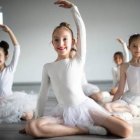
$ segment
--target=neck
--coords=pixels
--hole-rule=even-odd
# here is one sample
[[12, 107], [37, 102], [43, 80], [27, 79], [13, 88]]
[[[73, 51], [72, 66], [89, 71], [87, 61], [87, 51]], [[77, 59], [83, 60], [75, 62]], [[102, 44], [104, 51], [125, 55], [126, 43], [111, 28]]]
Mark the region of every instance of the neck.
[[133, 59], [129, 62], [136, 64], [140, 64], [140, 57], [138, 58], [131, 58]]
[[70, 58], [69, 55], [67, 56], [58, 56], [56, 60], [57, 61], [65, 59]]
[[131, 64], [137, 67], [140, 67], [140, 58], [132, 58], [131, 62], [130, 60], [130, 64]]

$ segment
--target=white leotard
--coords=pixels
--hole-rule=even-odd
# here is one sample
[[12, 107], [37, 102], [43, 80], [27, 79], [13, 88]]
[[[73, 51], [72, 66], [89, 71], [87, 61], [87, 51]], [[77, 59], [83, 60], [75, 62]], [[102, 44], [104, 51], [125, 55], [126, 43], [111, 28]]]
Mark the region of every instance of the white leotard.
[[67, 106], [81, 103], [86, 97], [83, 92], [83, 91], [81, 87], [81, 83], [82, 79], [81, 79], [83, 72], [83, 68], [85, 63], [86, 49], [86, 35], [85, 26], [82, 19], [80, 14], [76, 6], [73, 6], [72, 8], [72, 12], [77, 28], [77, 33], [78, 31], [77, 38], [77, 51], [76, 55], [74, 59], [66, 59], [50, 63], [46, 64], [43, 69], [42, 83], [41, 86], [39, 102], [38, 107], [39, 114], [42, 114], [43, 112], [41, 110], [45, 104], [44, 105], [43, 100], [44, 96], [46, 96], [50, 85], [51, 83], [52, 88], [57, 99], [59, 104], [65, 105]]
[[20, 46], [15, 46], [14, 49], [13, 55], [11, 63], [4, 68], [2, 72], [0, 72], [0, 123], [11, 123], [18, 122], [20, 121], [20, 117], [26, 112], [30, 112], [34, 110], [36, 106], [37, 99], [37, 95], [35, 94], [28, 94], [24, 92], [13, 92], [12, 89], [14, 74], [19, 59], [20, 51]]
[[[120, 79], [120, 66], [114, 66], [112, 69], [113, 83], [113, 87], [118, 87]], [[124, 58], [124, 62], [128, 62], [129, 60], [129, 52], [127, 46], [127, 45], [125, 42], [123, 46]], [[127, 85], [126, 83], [125, 92], [127, 89]]]
[[127, 70], [127, 74], [126, 72], [127, 76], [127, 81], [129, 89], [129, 91], [140, 95], [140, 67], [136, 67], [136, 66], [129, 65], [128, 69]]
[[2, 72], [0, 72], [0, 97], [4, 97], [7, 96], [12, 95], [12, 88], [14, 73], [15, 72], [19, 57], [20, 53], [20, 48], [19, 46], [15, 46], [14, 49], [14, 51], [11, 63], [9, 65], [4, 68]]
[[130, 104], [135, 104], [139, 106], [140, 106], [140, 67], [132, 66], [130, 63], [126, 73], [127, 80], [128, 86], [128, 90], [127, 92], [123, 94], [122, 99], [129, 103]]

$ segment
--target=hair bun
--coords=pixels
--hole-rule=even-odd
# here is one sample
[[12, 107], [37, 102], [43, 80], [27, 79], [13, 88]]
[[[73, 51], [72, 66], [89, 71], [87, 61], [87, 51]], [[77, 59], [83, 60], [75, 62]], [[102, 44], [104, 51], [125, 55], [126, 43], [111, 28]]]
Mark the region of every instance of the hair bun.
[[9, 48], [9, 44], [5, 41], [1, 41], [0, 43], [0, 47], [5, 49], [8, 50]]
[[74, 37], [73, 32], [70, 26], [71, 25], [65, 22], [62, 22], [58, 25], [60, 26], [58, 26], [54, 29], [52, 34], [54, 34], [54, 33], [57, 29], [64, 28], [68, 29], [70, 32], [72, 36], [73, 39]]
[[61, 22], [59, 26], [63, 26], [69, 28], [70, 28], [70, 24], [69, 24], [65, 22]]
[[5, 41], [1, 41], [0, 44], [0, 48], [2, 48], [3, 49], [6, 56], [8, 55], [9, 44]]

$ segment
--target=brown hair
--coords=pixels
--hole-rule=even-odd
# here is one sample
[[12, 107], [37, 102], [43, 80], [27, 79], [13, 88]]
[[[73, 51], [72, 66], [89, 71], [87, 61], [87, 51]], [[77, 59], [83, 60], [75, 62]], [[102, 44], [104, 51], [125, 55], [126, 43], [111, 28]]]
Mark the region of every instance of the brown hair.
[[64, 28], [68, 29], [71, 33], [73, 39], [74, 37], [73, 32], [70, 26], [71, 25], [65, 22], [63, 22], [58, 25], [60, 26], [58, 26], [54, 29], [53, 33], [54, 35], [54, 33], [57, 29]]
[[134, 34], [132, 35], [131, 35], [128, 42], [128, 43], [130, 47], [131, 43], [137, 39], [140, 39], [140, 34]]
[[8, 54], [9, 44], [5, 41], [1, 41], [0, 44], [0, 48], [2, 48], [6, 57]]
[[121, 51], [116, 51], [118, 52], [115, 52], [113, 57], [115, 60], [115, 58], [118, 54], [122, 59], [123, 61], [124, 59], [124, 57], [122, 52]]

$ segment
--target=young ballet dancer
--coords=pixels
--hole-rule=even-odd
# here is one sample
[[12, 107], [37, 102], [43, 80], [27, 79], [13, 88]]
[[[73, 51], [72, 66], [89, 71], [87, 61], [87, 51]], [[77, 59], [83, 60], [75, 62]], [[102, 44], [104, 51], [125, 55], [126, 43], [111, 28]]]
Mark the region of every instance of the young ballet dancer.
[[[114, 94], [113, 102], [109, 103], [106, 104], [105, 107], [108, 111], [113, 112], [128, 112], [132, 114], [134, 116], [139, 116], [140, 114], [140, 76], [140, 34], [135, 34], [131, 36], [130, 37], [128, 43], [129, 43], [128, 48], [132, 56], [132, 59], [127, 63], [122, 64], [120, 70], [120, 81], [118, 89], [115, 95]], [[128, 86], [128, 91], [124, 92], [125, 83], [127, 80]]]
[[[64, 8], [71, 9], [72, 14], [76, 24], [77, 30], [77, 51], [76, 55], [72, 60], [70, 57], [70, 52], [72, 47], [75, 43], [73, 33], [70, 27], [66, 23], [62, 23], [53, 30], [52, 37], [52, 42], [54, 49], [57, 53], [57, 59], [53, 62], [45, 64], [43, 68], [43, 72], [40, 93], [38, 100], [37, 109], [37, 118], [28, 122], [22, 132], [23, 132], [34, 137], [52, 137], [73, 135], [80, 134], [97, 134], [106, 135], [106, 129], [111, 133], [117, 136], [124, 137], [129, 137], [132, 133], [132, 126], [126, 122], [110, 115], [111, 114], [93, 100], [84, 94], [81, 85], [81, 80], [83, 72], [83, 68], [85, 63], [86, 49], [86, 33], [85, 26], [77, 7], [69, 1], [63, 0], [58, 0], [54, 3], [57, 5]], [[53, 90], [59, 104], [54, 108], [49, 117], [45, 111], [46, 97], [47, 99], [48, 90], [50, 85], [52, 86]]]
[[8, 26], [4, 25], [0, 25], [0, 29], [9, 35], [14, 47], [13, 56], [11, 61], [9, 65], [6, 65], [6, 60], [8, 59], [9, 53], [8, 55], [9, 44], [5, 41], [1, 41], [0, 44], [0, 123], [4, 122], [11, 123], [20, 121], [21, 118], [27, 120], [32, 118], [33, 114], [33, 107], [35, 110], [36, 103], [31, 101], [35, 100], [33, 101], [37, 100], [37, 98], [32, 96], [33, 97], [31, 100], [31, 95], [27, 95], [26, 93], [18, 92], [13, 92], [12, 89], [14, 74], [16, 70], [17, 64], [19, 59], [20, 51], [20, 46], [13, 32]]
[[[124, 42], [121, 38], [117, 38], [117, 41], [121, 44], [123, 48], [123, 52], [119, 51], [114, 53], [114, 56], [113, 56], [115, 64], [117, 65], [112, 68], [113, 83], [112, 90], [111, 88], [110, 94], [113, 95], [115, 94], [118, 88], [119, 83], [120, 79], [120, 65], [125, 62], [128, 62], [129, 60], [129, 53], [126, 42]], [[127, 89], [127, 82], [124, 90], [126, 91]], [[124, 51], [124, 55], [123, 53]]]

